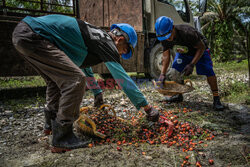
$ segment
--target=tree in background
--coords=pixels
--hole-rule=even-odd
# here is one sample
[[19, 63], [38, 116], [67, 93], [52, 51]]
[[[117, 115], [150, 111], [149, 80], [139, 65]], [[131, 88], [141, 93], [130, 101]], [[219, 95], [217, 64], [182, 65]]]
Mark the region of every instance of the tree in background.
[[239, 55], [238, 59], [246, 59], [250, 48], [247, 47], [247, 42], [249, 39], [249, 35], [246, 33], [249, 32], [250, 12], [250, 1], [242, 0], [208, 0], [208, 9], [201, 19], [203, 24], [202, 29], [204, 34], [208, 37], [210, 46], [215, 57], [219, 61], [226, 61], [235, 59], [235, 54]]
[[24, 9], [29, 9], [33, 11], [25, 10], [14, 10], [13, 12], [21, 13], [25, 14], [38, 15], [44, 15], [37, 10], [39, 10], [53, 12], [69, 13], [73, 13], [73, 8], [71, 7], [73, 4], [73, 0], [34, 0], [30, 1], [22, 0], [5, 0], [6, 6], [9, 7], [19, 8]]
[[190, 9], [195, 17], [196, 15], [197, 17], [199, 10], [199, 0], [188, 0], [189, 5]]

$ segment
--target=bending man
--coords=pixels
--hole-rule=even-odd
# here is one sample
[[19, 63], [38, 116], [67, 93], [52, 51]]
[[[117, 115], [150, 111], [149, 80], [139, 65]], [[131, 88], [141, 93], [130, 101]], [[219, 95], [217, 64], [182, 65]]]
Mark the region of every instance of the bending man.
[[[171, 80], [175, 80], [180, 82], [181, 73], [188, 77], [191, 73], [192, 74], [194, 66], [196, 66], [196, 70], [198, 75], [203, 75], [207, 76], [207, 81], [210, 87], [213, 94], [213, 106], [215, 110], [223, 110], [224, 106], [221, 104], [220, 99], [218, 92], [217, 80], [215, 74], [213, 70], [212, 61], [210, 55], [210, 51], [207, 44], [205, 37], [194, 28], [188, 25], [173, 25], [173, 20], [165, 16], [161, 16], [156, 20], [155, 26], [157, 38], [162, 43], [163, 49], [163, 64], [159, 80], [163, 82], [166, 78], [166, 73], [169, 65], [170, 59], [170, 49], [174, 48], [177, 52], [173, 63], [172, 68], [167, 74]], [[179, 102], [183, 100], [182, 94], [166, 98], [166, 101], [171, 102]]]
[[127, 74], [120, 63], [120, 56], [125, 59], [130, 58], [137, 43], [137, 36], [134, 28], [127, 24], [113, 24], [109, 33], [90, 24], [72, 17], [61, 15], [49, 15], [40, 17], [33, 17], [27, 16], [18, 24], [13, 33], [12, 41], [15, 47], [22, 55], [24, 59], [28, 61], [45, 80], [47, 85], [46, 99], [47, 103], [47, 120], [51, 120], [52, 128], [52, 152], [62, 152], [86, 146], [89, 141], [82, 141], [73, 134], [72, 127], [74, 121], [78, 118], [80, 105], [85, 89], [85, 82], [86, 78], [83, 71], [87, 69], [91, 72], [91, 66], [104, 62], [107, 67], [131, 101], [138, 110], [142, 107], [147, 114], [148, 120], [157, 121], [159, 116], [159, 112], [148, 104], [148, 102], [132, 80]]

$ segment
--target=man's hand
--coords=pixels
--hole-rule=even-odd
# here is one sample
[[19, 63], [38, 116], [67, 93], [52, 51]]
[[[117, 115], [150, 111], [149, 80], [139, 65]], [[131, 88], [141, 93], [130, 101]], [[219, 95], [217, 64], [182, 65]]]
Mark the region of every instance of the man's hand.
[[159, 79], [158, 77], [158, 81], [160, 81], [164, 83], [164, 82], [166, 79], [166, 75], [164, 74], [160, 74]]
[[104, 104], [103, 98], [103, 94], [101, 93], [100, 93], [96, 95], [94, 101], [94, 106], [98, 108], [103, 104]]
[[158, 77], [158, 81], [160, 81], [161, 82], [160, 87], [163, 88], [164, 87], [164, 83], [166, 79], [166, 75], [164, 74], [160, 74], [159, 79]]
[[150, 121], [157, 122], [159, 118], [159, 111], [153, 107], [148, 105], [149, 106], [144, 107], [144, 110], [147, 114], [147, 120]]
[[193, 64], [190, 64], [186, 65], [186, 66], [183, 71], [183, 72], [185, 76], [190, 76], [188, 75], [192, 74], [194, 66]]

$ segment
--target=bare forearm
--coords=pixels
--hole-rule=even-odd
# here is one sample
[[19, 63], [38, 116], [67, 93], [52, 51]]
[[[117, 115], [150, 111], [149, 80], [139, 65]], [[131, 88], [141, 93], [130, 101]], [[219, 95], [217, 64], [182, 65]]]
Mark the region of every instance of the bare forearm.
[[195, 65], [199, 60], [203, 54], [203, 53], [205, 49], [198, 49], [191, 63], [191, 64]]
[[162, 63], [162, 67], [161, 74], [166, 74], [167, 70], [169, 66], [170, 60], [170, 51], [168, 50], [164, 52], [163, 51]]
[[203, 54], [205, 50], [205, 46], [202, 42], [197, 46], [197, 50], [195, 55], [191, 63], [191, 64], [195, 65], [199, 60]]

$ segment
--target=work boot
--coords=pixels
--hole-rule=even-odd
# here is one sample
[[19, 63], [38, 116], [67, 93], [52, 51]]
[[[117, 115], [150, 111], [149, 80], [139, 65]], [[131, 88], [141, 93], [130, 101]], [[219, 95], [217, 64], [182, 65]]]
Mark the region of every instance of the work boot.
[[52, 120], [52, 144], [53, 148], [51, 148], [51, 152], [54, 153], [62, 153], [68, 151], [69, 151], [72, 149], [82, 148], [87, 146], [90, 142], [91, 141], [82, 141], [78, 138], [77, 138], [73, 132], [73, 128], [72, 124], [68, 124], [64, 125], [59, 124], [56, 120]]
[[48, 109], [44, 109], [45, 120], [44, 129], [44, 133], [46, 136], [51, 134], [52, 131], [51, 120], [56, 118], [56, 115], [57, 111], [49, 111]]
[[183, 95], [182, 94], [178, 94], [170, 97], [166, 96], [165, 99], [165, 101], [171, 103], [178, 102], [182, 102], [183, 100]]
[[214, 110], [219, 111], [225, 110], [224, 109], [225, 107], [221, 104], [220, 99], [220, 97], [218, 96], [214, 96], [214, 100], [213, 105]]

